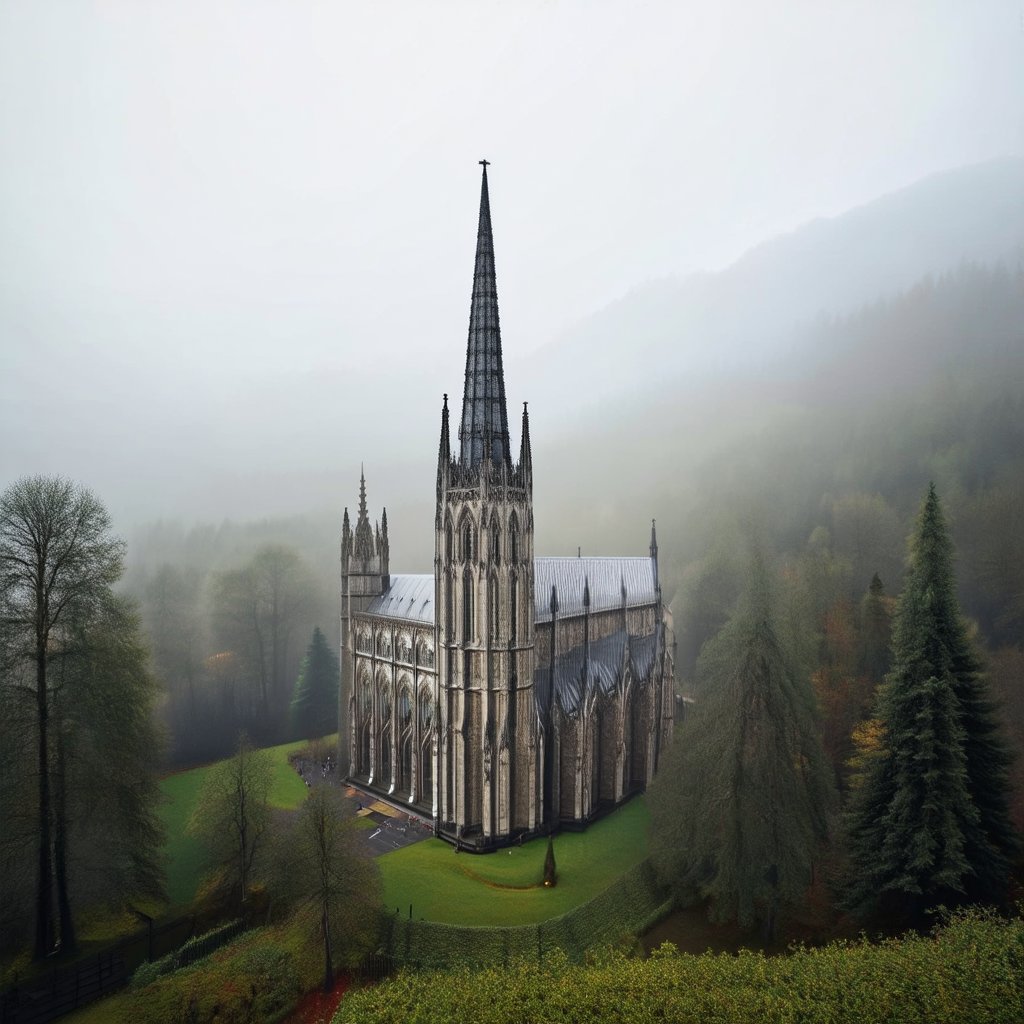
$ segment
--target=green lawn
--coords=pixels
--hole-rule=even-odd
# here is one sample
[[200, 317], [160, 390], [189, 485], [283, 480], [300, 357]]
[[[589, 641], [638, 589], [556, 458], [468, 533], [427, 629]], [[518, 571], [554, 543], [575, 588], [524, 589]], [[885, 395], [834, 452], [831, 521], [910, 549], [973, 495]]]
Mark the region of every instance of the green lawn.
[[[186, 834], [186, 827], [200, 792], [203, 780], [211, 765], [166, 776], [159, 784], [166, 799], [160, 810], [167, 832], [166, 852], [167, 856], [168, 892], [171, 908], [180, 908], [190, 903], [194, 898], [203, 869], [204, 851], [201, 843]], [[306, 744], [305, 740], [268, 748], [273, 760], [274, 771], [270, 800], [273, 807], [291, 809], [300, 806], [307, 796], [307, 788], [287, 760], [288, 754]]]
[[455, 853], [451, 846], [437, 839], [426, 840], [378, 858], [384, 885], [384, 906], [399, 909], [404, 918], [411, 903], [414, 918], [446, 923], [478, 926], [533, 924], [561, 914], [599, 894], [629, 868], [647, 857], [648, 812], [642, 798], [637, 798], [581, 833], [561, 833], [554, 842], [559, 884], [551, 890], [541, 886], [547, 839], [536, 839], [522, 846], [483, 855]]

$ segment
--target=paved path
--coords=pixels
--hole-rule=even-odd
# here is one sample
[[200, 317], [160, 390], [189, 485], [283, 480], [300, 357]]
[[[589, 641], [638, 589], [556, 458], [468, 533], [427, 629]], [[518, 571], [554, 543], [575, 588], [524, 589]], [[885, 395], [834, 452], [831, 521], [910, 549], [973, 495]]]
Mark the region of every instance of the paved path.
[[296, 761], [295, 768], [309, 785], [330, 785], [342, 788], [357, 815], [371, 820], [375, 827], [366, 829], [366, 839], [373, 855], [377, 856], [412, 844], [433, 835], [432, 822], [423, 816], [348, 784], [339, 778], [336, 771], [324, 771], [322, 767], [306, 761]]

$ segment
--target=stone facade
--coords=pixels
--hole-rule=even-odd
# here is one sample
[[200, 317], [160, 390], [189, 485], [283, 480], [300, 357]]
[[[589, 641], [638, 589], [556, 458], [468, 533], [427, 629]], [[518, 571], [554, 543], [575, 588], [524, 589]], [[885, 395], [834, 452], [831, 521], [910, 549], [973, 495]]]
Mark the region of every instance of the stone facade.
[[379, 526], [370, 527], [363, 479], [355, 529], [345, 509], [342, 534], [342, 662], [340, 762], [352, 780], [431, 815], [438, 835], [472, 849], [487, 849], [560, 826], [579, 827], [648, 785], [672, 729], [675, 704], [670, 617], [662, 606], [654, 525], [648, 555], [637, 558], [535, 558], [534, 551], [533, 483], [528, 413], [524, 402], [519, 458], [513, 463], [506, 409], [486, 164], [483, 175], [462, 414], [456, 446], [451, 445], [447, 394], [442, 407], [436, 497], [434, 574], [390, 575], [386, 510]]

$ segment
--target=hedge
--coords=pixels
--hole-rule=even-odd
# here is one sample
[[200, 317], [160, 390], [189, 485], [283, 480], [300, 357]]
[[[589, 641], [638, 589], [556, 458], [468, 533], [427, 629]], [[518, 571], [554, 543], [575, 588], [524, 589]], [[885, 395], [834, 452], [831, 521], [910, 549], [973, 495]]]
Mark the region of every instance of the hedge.
[[426, 973], [405, 971], [379, 985], [347, 994], [334, 1019], [335, 1024], [432, 1024], [446, 1020], [472, 1020], [476, 1024], [525, 1024], [537, 1021], [564, 1021], [576, 1024], [613, 1020], [626, 1024], [646, 1024], [666, 1020], [697, 1024], [793, 1024], [800, 1022], [879, 1024], [1000, 1024], [1024, 1020], [1024, 924], [1019, 920], [1005, 921], [992, 914], [976, 912], [957, 916], [930, 936], [912, 935], [875, 944], [864, 939], [815, 949], [797, 948], [786, 955], [767, 957], [760, 953], [687, 955], [666, 944], [648, 959], [631, 958], [612, 950], [584, 965], [572, 964], [566, 954], [555, 951], [541, 965], [523, 960], [505, 966]]
[[200, 935], [191, 938], [175, 951], [155, 961], [144, 963], [134, 972], [130, 985], [134, 989], [144, 987], [164, 975], [188, 966], [205, 957], [237, 936], [244, 928], [244, 920], [236, 919]]

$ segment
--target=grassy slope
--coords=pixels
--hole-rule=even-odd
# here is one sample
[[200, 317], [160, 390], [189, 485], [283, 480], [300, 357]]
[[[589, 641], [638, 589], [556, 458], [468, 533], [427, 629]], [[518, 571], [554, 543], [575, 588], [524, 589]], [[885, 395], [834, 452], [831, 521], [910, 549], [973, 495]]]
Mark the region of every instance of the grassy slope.
[[455, 854], [451, 846], [433, 838], [379, 858], [384, 887], [384, 901], [387, 908], [399, 907], [403, 917], [412, 903], [414, 917], [439, 922], [478, 926], [532, 924], [562, 914], [604, 890], [625, 871], [646, 857], [648, 813], [642, 799], [636, 799], [582, 833], [562, 833], [554, 841], [559, 883], [553, 890], [540, 887], [547, 841], [541, 838], [510, 850], [483, 855]]
[[[169, 900], [172, 908], [182, 907], [190, 903], [194, 897], [203, 868], [204, 852], [200, 842], [186, 834], [187, 823], [197, 800], [205, 777], [211, 766], [206, 766], [171, 775], [160, 781], [161, 790], [167, 799], [160, 810], [169, 837], [166, 844]], [[267, 749], [273, 758], [274, 774], [270, 797], [271, 806], [290, 809], [300, 806], [307, 794], [306, 786], [288, 762], [288, 754], [304, 745], [306, 741], [299, 741]]]

